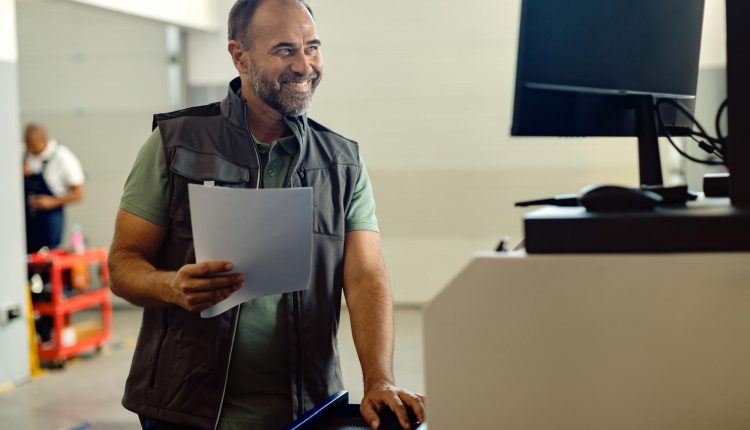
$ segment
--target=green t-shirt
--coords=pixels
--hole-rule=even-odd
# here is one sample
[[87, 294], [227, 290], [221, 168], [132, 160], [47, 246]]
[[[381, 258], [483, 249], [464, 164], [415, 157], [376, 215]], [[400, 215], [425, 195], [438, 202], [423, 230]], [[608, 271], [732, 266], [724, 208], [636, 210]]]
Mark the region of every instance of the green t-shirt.
[[[219, 428], [223, 430], [244, 430], [280, 428], [289, 423], [292, 417], [286, 308], [282, 295], [273, 295], [250, 300], [242, 305], [230, 365], [230, 371]], [[166, 227], [169, 219], [168, 176], [160, 133], [158, 127], [141, 149], [125, 185], [120, 208], [156, 224]], [[278, 139], [271, 145], [255, 142], [260, 154], [263, 169], [262, 184], [264, 188], [282, 188], [300, 147], [294, 136]], [[345, 231], [366, 230], [378, 231], [374, 200], [368, 174], [360, 158], [361, 168], [351, 203], [345, 217]]]
[[[157, 127], [142, 147], [139, 152], [126, 182], [120, 204], [120, 208], [160, 226], [167, 227], [169, 223], [168, 174], [160, 133]], [[350, 205], [345, 216], [345, 231], [369, 230], [378, 232], [379, 228], [375, 212], [375, 205], [370, 180], [364, 163], [360, 156], [359, 161], [361, 168]], [[262, 179], [266, 188], [282, 187], [281, 178], [287, 178], [285, 174], [273, 173], [265, 171]], [[273, 148], [269, 155], [268, 164], [271, 168], [282, 163], [291, 163], [292, 160], [282, 157], [278, 162], [280, 149]], [[290, 137], [279, 139], [283, 146], [296, 151], [297, 145], [296, 139]], [[287, 165], [285, 172], [292, 166]]]

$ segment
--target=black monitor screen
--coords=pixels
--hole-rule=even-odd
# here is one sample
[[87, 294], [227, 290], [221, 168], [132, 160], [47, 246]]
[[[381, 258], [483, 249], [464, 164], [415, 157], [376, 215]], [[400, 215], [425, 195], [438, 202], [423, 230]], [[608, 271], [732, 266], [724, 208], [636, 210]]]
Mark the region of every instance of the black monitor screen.
[[[696, 91], [704, 0], [523, 0], [512, 134], [540, 136], [636, 136], [635, 105], [632, 96], [648, 95], [658, 98], [671, 98], [680, 100], [691, 108]], [[673, 112], [664, 112], [665, 120], [674, 125], [691, 125]]]
[[[662, 185], [657, 136], [665, 134], [664, 129], [657, 124], [654, 106], [657, 100], [665, 98], [678, 101], [691, 110], [695, 107], [704, 0], [523, 0], [519, 38], [512, 134], [516, 136], [637, 136], [641, 185]], [[677, 135], [681, 129], [688, 132], [693, 123], [672, 105], [661, 104], [660, 112], [663, 123]]]

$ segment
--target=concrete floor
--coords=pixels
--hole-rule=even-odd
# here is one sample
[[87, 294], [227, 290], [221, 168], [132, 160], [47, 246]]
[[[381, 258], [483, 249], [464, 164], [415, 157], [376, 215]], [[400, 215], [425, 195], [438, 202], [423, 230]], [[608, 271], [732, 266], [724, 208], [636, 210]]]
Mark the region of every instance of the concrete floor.
[[[140, 321], [140, 310], [125, 303], [117, 303], [114, 315], [112, 343], [99, 354], [71, 359], [63, 370], [48, 370], [43, 375], [0, 395], [0, 429], [47, 430], [84, 430], [88, 429], [117, 430], [140, 429], [136, 416], [123, 408], [120, 404], [124, 384], [130, 364]], [[398, 385], [413, 391], [424, 393], [422, 326], [422, 311], [415, 309], [397, 309], [396, 314], [396, 345], [395, 368]], [[359, 402], [363, 392], [360, 368], [351, 337], [348, 314], [343, 311], [339, 336], [344, 380], [352, 402]]]

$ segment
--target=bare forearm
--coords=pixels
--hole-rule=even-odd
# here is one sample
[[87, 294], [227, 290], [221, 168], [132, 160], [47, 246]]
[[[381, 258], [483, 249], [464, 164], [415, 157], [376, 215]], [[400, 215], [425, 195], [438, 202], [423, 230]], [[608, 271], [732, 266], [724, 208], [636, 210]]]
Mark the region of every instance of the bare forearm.
[[380, 424], [379, 413], [385, 406], [396, 414], [403, 428], [409, 428], [409, 419], [405, 405], [412, 409], [420, 421], [424, 421], [424, 407], [422, 397], [395, 386], [393, 367], [394, 334], [393, 307], [390, 286], [381, 250], [379, 233], [371, 231], [351, 231], [346, 234], [344, 265], [344, 290], [349, 310], [354, 341], [362, 369], [364, 381], [364, 396], [360, 404], [360, 411], [372, 428], [377, 429]]
[[367, 285], [355, 285], [347, 290], [347, 304], [350, 314], [353, 337], [363, 373], [365, 392], [372, 384], [381, 382], [394, 383], [393, 368], [393, 355], [394, 333], [392, 301], [387, 278], [382, 277]]
[[82, 200], [84, 195], [83, 190], [79, 190], [75, 191], [72, 191], [65, 195], [58, 198], [60, 202], [60, 205], [64, 205]]
[[67, 194], [59, 197], [56, 197], [57, 201], [57, 206], [64, 206], [64, 205], [82, 200], [84, 196], [84, 190], [82, 185], [78, 185], [80, 186], [75, 186], [70, 188]]
[[138, 306], [146, 307], [157, 306], [163, 306], [172, 302], [171, 291], [169, 287], [170, 280], [175, 276], [175, 272], [159, 271], [142, 256], [138, 251], [124, 248], [111, 250], [109, 257], [110, 280], [113, 293]]

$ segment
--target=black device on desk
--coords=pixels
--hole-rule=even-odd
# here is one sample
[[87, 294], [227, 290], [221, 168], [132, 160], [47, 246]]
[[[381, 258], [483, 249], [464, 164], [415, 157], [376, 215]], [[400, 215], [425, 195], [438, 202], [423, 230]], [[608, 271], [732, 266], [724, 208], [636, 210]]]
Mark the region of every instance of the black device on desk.
[[[309, 411], [287, 426], [282, 430], [369, 430], [370, 427], [359, 411], [360, 404], [348, 404], [349, 397], [347, 391], [339, 391]], [[380, 414], [380, 430], [402, 430], [396, 415], [387, 408], [383, 408]], [[408, 408], [411, 429], [420, 430], [427, 430], [427, 425], [419, 422], [411, 410]]]
[[691, 196], [687, 191], [687, 186], [666, 188], [658, 187], [657, 192], [646, 189], [614, 185], [590, 185], [583, 188], [579, 194], [569, 194], [540, 199], [516, 202], [515, 206], [524, 207], [539, 205], [546, 205], [570, 207], [581, 206], [590, 212], [621, 212], [650, 211], [660, 205], [684, 205]]
[[[565, 2], [557, 0], [523, 0], [517, 66], [512, 136], [637, 136], [640, 186], [655, 192], [663, 185], [657, 137], [693, 133], [692, 112], [696, 95], [704, 0], [580, 0]], [[587, 211], [582, 208], [546, 208], [526, 214], [524, 223], [527, 252], [661, 252], [750, 250], [750, 185], [750, 65], [750, 33], [743, 26], [750, 21], [750, 2], [743, 0], [727, 0], [729, 136], [719, 141], [705, 138], [722, 149], [731, 171], [729, 190], [731, 199], [706, 200], [680, 207], [631, 210], [638, 193], [621, 191], [630, 200], [614, 210]], [[565, 196], [554, 204], [561, 206], [582, 205], [580, 196]]]

